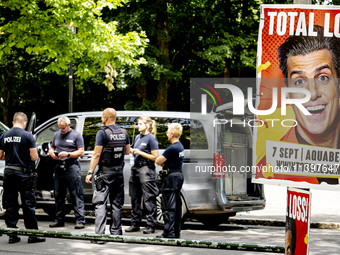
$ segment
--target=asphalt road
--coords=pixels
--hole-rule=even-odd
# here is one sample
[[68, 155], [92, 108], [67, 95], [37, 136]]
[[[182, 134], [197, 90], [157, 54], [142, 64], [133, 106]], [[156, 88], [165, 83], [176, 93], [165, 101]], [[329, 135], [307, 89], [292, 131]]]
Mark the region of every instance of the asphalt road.
[[[179, 247], [159, 245], [149, 245], [141, 244], [109, 242], [104, 245], [98, 245], [92, 244], [88, 241], [63, 239], [49, 238], [45, 243], [35, 244], [27, 244], [27, 237], [23, 236], [21, 242], [16, 244], [8, 244], [8, 237], [3, 235], [0, 239], [0, 255], [5, 254], [107, 254], [166, 254], [227, 254], [241, 254], [254, 255], [260, 252], [220, 250], [203, 248]], [[215, 229], [206, 227], [199, 223], [187, 222], [183, 225], [182, 238], [188, 240], [199, 240], [229, 242], [253, 244], [280, 245], [284, 244], [284, 227], [271, 227], [251, 225], [244, 225], [224, 224]], [[286, 188], [270, 185], [266, 185], [266, 189], [267, 205], [265, 210], [240, 213], [231, 219], [241, 220], [244, 219], [259, 219], [264, 221], [283, 223], [285, 219], [284, 216], [286, 209]], [[316, 222], [337, 223], [335, 226], [339, 224], [340, 197], [339, 192], [329, 191], [312, 190], [312, 205], [311, 222]], [[323, 254], [339, 254], [340, 246], [340, 232], [337, 228], [331, 229], [323, 229], [311, 228], [310, 233], [310, 255]], [[68, 221], [65, 227], [52, 230], [81, 233], [94, 233], [93, 217], [87, 217], [87, 223], [85, 230], [74, 230], [74, 216], [68, 216]], [[52, 231], [48, 226], [51, 222], [44, 213], [38, 216], [40, 230]], [[136, 233], [123, 233], [125, 235], [145, 237], [141, 231]], [[130, 224], [129, 219], [125, 219], [123, 229], [128, 228]], [[158, 229], [150, 238], [162, 233], [161, 229]], [[0, 227], [5, 227], [4, 219], [0, 219]], [[17, 227], [24, 228], [23, 222], [21, 219]], [[262, 253], [265, 254], [278, 254], [276, 253]]]
[[[155, 254], [169, 255], [176, 254], [231, 254], [254, 255], [260, 253], [253, 251], [236, 251], [211, 249], [158, 245], [109, 242], [103, 245], [92, 244], [89, 241], [54, 238], [47, 238], [46, 243], [32, 244], [27, 244], [27, 236], [21, 236], [21, 242], [16, 244], [8, 244], [8, 237], [4, 235], [0, 239], [0, 254], [77, 254], [81, 255], [96, 254], [143, 254], [150, 255], [150, 253]], [[255, 244], [280, 245], [284, 245], [284, 227], [273, 227], [242, 225], [221, 224], [218, 228], [212, 229], [205, 227], [199, 223], [192, 223], [188, 222], [183, 225], [182, 235], [181, 238], [188, 240], [199, 240]], [[340, 231], [332, 229], [311, 229], [310, 236], [310, 254], [339, 254], [340, 246]], [[73, 216], [69, 216], [65, 226], [57, 229], [52, 229], [47, 226], [52, 222], [47, 220], [47, 216], [38, 216], [39, 220], [39, 227], [41, 230], [54, 231], [64, 231], [78, 233], [94, 233], [93, 217], [86, 218], [88, 222], [85, 229], [79, 230], [74, 230], [74, 220]], [[124, 235], [144, 237], [153, 237], [162, 232], [162, 229], [157, 229], [155, 234], [145, 236], [142, 232], [128, 233], [124, 232]], [[129, 228], [130, 223], [129, 219], [125, 219], [123, 229]], [[24, 227], [22, 218], [18, 224], [19, 229]], [[5, 227], [4, 219], [0, 219], [0, 227]], [[262, 253], [265, 254], [278, 254], [276, 253]], [[107, 233], [109, 233], [107, 225]]]

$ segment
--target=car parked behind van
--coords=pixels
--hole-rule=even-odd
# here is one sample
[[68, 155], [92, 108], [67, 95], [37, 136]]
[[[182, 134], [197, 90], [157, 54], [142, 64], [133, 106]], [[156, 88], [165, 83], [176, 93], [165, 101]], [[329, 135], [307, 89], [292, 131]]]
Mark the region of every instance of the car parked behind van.
[[[252, 165], [252, 143], [251, 130], [246, 127], [235, 125], [231, 127], [224, 125], [213, 125], [217, 118], [224, 118], [222, 113], [211, 113], [204, 115], [197, 113], [150, 111], [117, 111], [117, 125], [126, 129], [130, 137], [131, 146], [133, 147], [135, 137], [139, 134], [137, 124], [139, 116], [149, 116], [157, 122], [157, 137], [159, 144], [159, 156], [163, 153], [164, 149], [170, 145], [166, 135], [168, 123], [180, 123], [183, 127], [183, 132], [180, 139], [185, 149], [185, 153], [183, 165], [184, 184], [181, 191], [182, 201], [182, 215], [183, 221], [188, 214], [193, 215], [203, 223], [217, 225], [226, 221], [230, 217], [241, 211], [261, 210], [266, 206], [262, 184], [251, 184], [251, 172], [219, 172], [215, 171], [222, 162], [226, 168], [234, 165], [237, 170], [243, 165]], [[85, 182], [86, 173], [89, 169], [91, 157], [95, 146], [95, 138], [98, 131], [103, 125], [101, 121], [102, 112], [86, 112], [70, 113], [53, 117], [36, 128], [34, 134], [40, 157], [40, 161], [37, 167], [38, 177], [36, 194], [37, 202], [37, 208], [43, 208], [47, 213], [54, 217], [54, 194], [53, 180], [54, 162], [48, 153], [54, 132], [59, 131], [57, 122], [58, 118], [67, 115], [71, 121], [71, 127], [83, 135], [85, 147], [85, 155], [79, 159], [81, 166], [81, 176], [83, 184], [85, 205], [87, 209], [93, 210], [92, 199], [93, 190], [91, 185]], [[129, 194], [129, 181], [131, 173], [130, 155], [125, 155], [124, 179], [125, 199], [123, 210], [131, 210], [131, 200]], [[164, 224], [160, 206], [161, 193], [157, 199], [158, 212], [157, 219], [159, 225]], [[68, 209], [72, 210], [72, 203], [68, 195], [66, 205]], [[3, 179], [3, 171], [0, 170], [0, 186]], [[157, 165], [156, 170], [157, 175], [161, 168]]]

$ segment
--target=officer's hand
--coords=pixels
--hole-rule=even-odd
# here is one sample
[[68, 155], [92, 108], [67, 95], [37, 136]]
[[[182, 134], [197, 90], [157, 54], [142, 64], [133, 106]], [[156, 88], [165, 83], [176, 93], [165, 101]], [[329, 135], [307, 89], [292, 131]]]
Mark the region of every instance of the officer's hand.
[[91, 179], [92, 181], [93, 174], [91, 175], [87, 175], [85, 181], [86, 183], [91, 184], [92, 183]]
[[62, 151], [64, 152], [60, 152], [58, 155], [58, 156], [60, 159], [65, 158], [69, 157], [68, 156], [68, 152]]
[[133, 153], [135, 154], [139, 154], [139, 156], [141, 151], [138, 149], [134, 149]]
[[[52, 158], [52, 159], [57, 160], [58, 158], [54, 153], [53, 151], [53, 153], [49, 154]], [[52, 154], [52, 156], [50, 155]]]

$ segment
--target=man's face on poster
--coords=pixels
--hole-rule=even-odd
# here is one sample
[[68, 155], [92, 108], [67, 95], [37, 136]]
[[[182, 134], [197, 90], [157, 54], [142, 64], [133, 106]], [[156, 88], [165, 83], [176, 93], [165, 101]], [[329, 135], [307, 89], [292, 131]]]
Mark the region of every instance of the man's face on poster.
[[285, 234], [285, 255], [291, 255], [293, 254], [292, 247], [292, 241], [291, 230], [287, 230]]
[[[303, 88], [309, 90], [311, 94], [311, 100], [303, 104], [306, 109], [312, 114], [310, 115], [305, 115], [293, 104], [293, 109], [298, 123], [301, 128], [303, 128], [305, 133], [313, 135], [321, 134], [329, 131], [332, 125], [336, 125], [335, 121], [338, 114], [339, 106], [339, 86], [336, 71], [333, 62], [331, 53], [327, 49], [317, 50], [306, 55], [298, 55], [289, 57], [287, 62], [288, 76], [288, 87], [299, 88]], [[289, 99], [305, 98], [305, 94], [299, 93], [289, 93]]]

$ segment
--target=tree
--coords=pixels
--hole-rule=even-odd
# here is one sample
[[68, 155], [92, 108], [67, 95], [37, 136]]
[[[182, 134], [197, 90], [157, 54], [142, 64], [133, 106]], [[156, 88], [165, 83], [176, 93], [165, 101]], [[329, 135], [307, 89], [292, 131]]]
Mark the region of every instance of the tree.
[[[2, 97], [4, 101], [1, 105], [8, 125], [8, 109], [11, 105], [11, 91], [14, 85], [13, 77], [20, 78], [16, 75], [20, 72], [20, 65], [15, 65], [19, 53], [26, 53], [31, 57], [40, 55], [47, 59], [46, 64], [42, 70], [46, 72], [65, 73], [71, 60], [75, 60], [77, 64], [75, 75], [85, 80], [106, 68], [106, 79], [105, 84], [111, 91], [113, 87], [113, 80], [119, 67], [126, 65], [138, 65], [147, 62], [141, 56], [147, 43], [144, 31], [135, 32], [117, 33], [117, 21], [104, 22], [101, 16], [103, 8], [114, 9], [122, 5], [124, 0], [101, 0], [97, 1], [89, 0], [39, 0], [35, 1], [19, 0], [5, 0], [0, 3], [1, 20], [0, 25], [0, 64], [6, 68], [1, 73]], [[76, 34], [69, 28], [76, 28]]]
[[[124, 81], [129, 80], [128, 84], [135, 88], [135, 96], [131, 101], [141, 104], [147, 100], [155, 104], [162, 110], [173, 110], [190, 111], [190, 77], [254, 77], [256, 73], [256, 52], [260, 1], [246, 1], [226, 0], [222, 1], [210, 0], [132, 0], [119, 10], [112, 10], [105, 13], [105, 19], [114, 19], [119, 21], [119, 31], [123, 32], [130, 30], [144, 30], [150, 41], [144, 56], [148, 64], [136, 67], [124, 68]], [[131, 109], [136, 108], [136, 103], [127, 105]]]
[[122, 33], [131, 30], [139, 31], [144, 30], [150, 42], [143, 55], [148, 63], [137, 67], [122, 67], [123, 71], [120, 72], [116, 80], [118, 87], [123, 87], [128, 85], [133, 92], [128, 101], [125, 105], [125, 109], [131, 110], [133, 109], [156, 110], [167, 110], [169, 82], [180, 78], [180, 72], [172, 68], [170, 57], [170, 47], [169, 43], [171, 38], [169, 31], [168, 9], [169, 5], [168, 1], [164, 0], [132, 0], [119, 9], [107, 11], [104, 16], [106, 20], [115, 20], [119, 21], [118, 30]]

